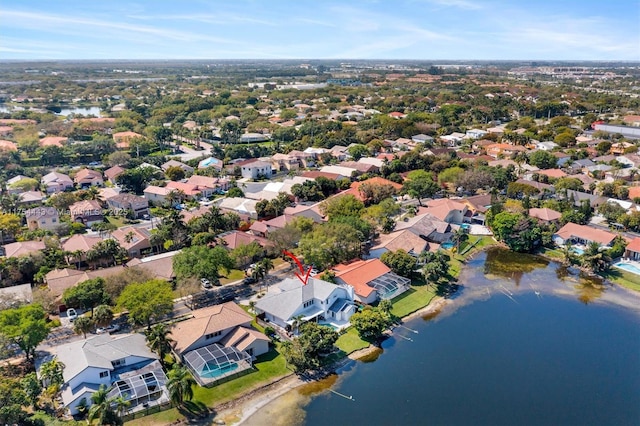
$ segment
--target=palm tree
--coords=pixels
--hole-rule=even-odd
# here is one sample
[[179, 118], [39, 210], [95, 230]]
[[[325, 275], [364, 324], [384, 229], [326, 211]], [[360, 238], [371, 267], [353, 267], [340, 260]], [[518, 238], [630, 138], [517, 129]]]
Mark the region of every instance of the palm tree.
[[158, 354], [161, 363], [164, 365], [164, 359], [166, 354], [170, 353], [172, 348], [171, 345], [174, 341], [169, 336], [172, 332], [163, 324], [156, 324], [145, 332], [148, 345], [150, 349]]
[[40, 368], [40, 376], [44, 386], [61, 385], [64, 381], [63, 374], [64, 364], [55, 358], [51, 360], [42, 364]]
[[575, 261], [576, 255], [573, 249], [572, 245], [570, 241], [567, 241], [563, 248], [562, 249], [563, 260], [563, 264], [567, 265], [571, 265], [576, 262]]
[[131, 403], [129, 399], [128, 401], [124, 396], [120, 395], [119, 396], [114, 398], [111, 405], [115, 405], [115, 408], [117, 416], [121, 418], [125, 415], [126, 410], [127, 410]]
[[96, 307], [94, 310], [92, 318], [96, 327], [104, 327], [110, 324], [114, 317], [113, 312], [109, 306], [104, 304]]
[[84, 339], [86, 339], [86, 333], [90, 331], [94, 328], [94, 324], [93, 320], [89, 317], [84, 316], [80, 316], [75, 320], [73, 329], [76, 334], [82, 334]]
[[303, 319], [304, 315], [301, 314], [296, 316], [292, 319], [292, 328], [293, 332], [297, 335], [299, 331], [300, 326], [304, 323]]
[[255, 313], [255, 309], [256, 301], [253, 301], [253, 300], [249, 302], [250, 311], [254, 313]]
[[106, 385], [102, 384], [97, 391], [91, 395], [92, 406], [90, 407], [87, 420], [90, 425], [97, 419], [100, 425], [104, 425], [117, 423], [116, 415], [112, 408], [112, 404], [115, 400], [115, 398], [108, 398], [108, 389]]
[[132, 242], [135, 237], [135, 233], [133, 231], [129, 231], [124, 237], [124, 240], [127, 244]]
[[456, 253], [459, 253], [460, 249], [460, 244], [465, 241], [469, 239], [467, 232], [461, 227], [454, 231], [453, 236], [452, 238], [456, 245]]
[[589, 269], [594, 272], [603, 272], [607, 270], [610, 266], [611, 258], [606, 251], [600, 249], [600, 244], [594, 241], [589, 243], [582, 256], [582, 261], [583, 265]]
[[195, 381], [186, 367], [176, 363], [167, 375], [168, 380], [167, 383], [167, 387], [171, 401], [177, 405], [181, 405], [186, 400], [191, 400], [193, 397], [193, 391], [192, 386], [195, 385]]

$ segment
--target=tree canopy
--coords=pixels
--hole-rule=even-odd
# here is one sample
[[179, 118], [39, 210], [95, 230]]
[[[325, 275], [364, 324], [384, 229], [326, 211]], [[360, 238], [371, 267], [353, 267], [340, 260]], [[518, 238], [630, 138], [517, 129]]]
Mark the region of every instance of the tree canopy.
[[118, 299], [118, 308], [129, 311], [129, 321], [134, 325], [145, 325], [149, 328], [152, 323], [161, 319], [173, 310], [173, 295], [171, 286], [168, 282], [159, 279], [155, 279], [140, 283], [135, 283], [131, 284], [123, 290]]

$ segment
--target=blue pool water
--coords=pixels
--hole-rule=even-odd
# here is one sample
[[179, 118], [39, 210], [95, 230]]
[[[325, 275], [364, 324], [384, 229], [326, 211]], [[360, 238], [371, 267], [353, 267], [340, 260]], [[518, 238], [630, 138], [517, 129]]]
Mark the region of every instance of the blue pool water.
[[465, 230], [469, 230], [470, 229], [470, 225], [468, 224], [461, 224], [460, 227]]
[[582, 248], [576, 247], [572, 247], [571, 250], [575, 253], [579, 255], [583, 255], [584, 254], [584, 250]]
[[454, 247], [454, 244], [450, 242], [444, 242], [446, 243], [442, 243], [441, 246], [444, 249], [450, 249]]
[[620, 262], [614, 264], [614, 266], [620, 269], [622, 269], [635, 274], [640, 275], [640, 268], [632, 264], [631, 264]]
[[234, 370], [238, 368], [238, 363], [224, 363], [219, 366], [215, 365], [205, 365], [199, 375], [203, 378], [215, 378]]

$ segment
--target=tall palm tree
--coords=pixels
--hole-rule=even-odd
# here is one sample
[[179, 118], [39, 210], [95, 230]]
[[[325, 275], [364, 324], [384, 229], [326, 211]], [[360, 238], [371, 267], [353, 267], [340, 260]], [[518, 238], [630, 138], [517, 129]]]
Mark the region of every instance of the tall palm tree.
[[145, 332], [148, 345], [150, 349], [158, 354], [161, 363], [164, 365], [164, 359], [167, 354], [171, 352], [171, 345], [174, 341], [169, 336], [171, 332], [165, 325], [160, 323], [153, 326]]
[[131, 403], [129, 399], [128, 401], [124, 396], [120, 395], [119, 396], [114, 398], [111, 405], [115, 405], [115, 410], [118, 417], [122, 418], [125, 414], [126, 410], [127, 410]]
[[176, 363], [167, 375], [168, 380], [167, 383], [167, 387], [171, 401], [177, 405], [181, 405], [186, 400], [191, 400], [193, 397], [193, 390], [192, 386], [195, 385], [195, 381], [186, 367]]
[[84, 339], [86, 339], [86, 333], [90, 331], [94, 328], [94, 324], [93, 320], [89, 317], [84, 316], [80, 316], [75, 320], [73, 329], [76, 334], [82, 334]]
[[452, 238], [456, 245], [456, 253], [459, 253], [460, 249], [460, 244], [465, 241], [469, 239], [467, 232], [461, 227], [454, 231], [453, 236]]
[[298, 334], [300, 326], [304, 323], [303, 319], [304, 317], [305, 316], [301, 314], [296, 316], [295, 316], [292, 321], [292, 329], [296, 335]]
[[106, 425], [116, 423], [116, 415], [112, 408], [112, 404], [116, 398], [108, 398], [108, 389], [106, 385], [102, 384], [97, 391], [92, 394], [91, 397], [92, 404], [89, 410], [87, 421], [91, 425], [97, 418], [99, 425]]
[[98, 305], [94, 310], [93, 314], [93, 318], [95, 326], [100, 327], [104, 327], [109, 325], [113, 319], [114, 315], [112, 309], [107, 305]]
[[582, 256], [582, 261], [583, 265], [594, 272], [603, 272], [607, 270], [610, 266], [611, 258], [606, 252], [607, 251], [600, 250], [600, 244], [594, 241], [588, 244]]

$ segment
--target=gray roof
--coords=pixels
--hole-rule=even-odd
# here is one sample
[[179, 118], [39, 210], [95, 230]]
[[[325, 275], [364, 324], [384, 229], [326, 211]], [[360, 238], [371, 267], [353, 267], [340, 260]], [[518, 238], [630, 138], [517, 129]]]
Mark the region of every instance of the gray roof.
[[397, 231], [406, 229], [410, 229], [417, 233], [426, 237], [435, 231], [442, 233], [447, 232], [450, 228], [449, 223], [443, 221], [429, 213], [419, 215], [409, 219], [406, 222], [402, 221], [397, 223], [395, 229]]
[[296, 278], [287, 278], [270, 288], [266, 296], [259, 300], [256, 304], [256, 308], [262, 311], [266, 312], [286, 321], [290, 318], [303, 303], [311, 299], [326, 300], [335, 289], [339, 288], [339, 286], [322, 280], [310, 277], [306, 286], [301, 281]]
[[158, 359], [157, 355], [150, 351], [146, 345], [145, 337], [141, 334], [136, 333], [118, 336], [117, 337], [106, 334], [67, 344], [58, 346], [56, 351], [58, 360], [63, 363], [65, 367], [63, 373], [64, 381], [67, 382], [89, 367], [102, 368], [108, 370], [113, 370], [112, 361], [118, 360], [130, 356], [136, 356], [151, 359]]

